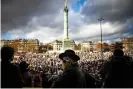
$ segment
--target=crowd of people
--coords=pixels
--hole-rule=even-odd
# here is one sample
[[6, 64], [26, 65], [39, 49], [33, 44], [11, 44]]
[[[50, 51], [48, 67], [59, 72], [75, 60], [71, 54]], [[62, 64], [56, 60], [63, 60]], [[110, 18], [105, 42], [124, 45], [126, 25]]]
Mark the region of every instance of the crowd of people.
[[[61, 66], [61, 61], [58, 56], [60, 54], [58, 53], [50, 53], [49, 52], [45, 53], [41, 54], [43, 53], [17, 53], [16, 52], [15, 57], [13, 61], [14, 63], [18, 64], [22, 61], [27, 61], [25, 62], [29, 64], [29, 68], [34, 70], [35, 71], [41, 71], [39, 70], [43, 71], [44, 69], [47, 70], [47, 71], [50, 76], [55, 75], [60, 75], [58, 74], [62, 73]], [[78, 62], [81, 67], [85, 70], [87, 71], [93, 76], [97, 78], [98, 78], [99, 75], [98, 74], [99, 70], [103, 63], [107, 61], [112, 54], [112, 52], [107, 52], [103, 53], [103, 59], [101, 59], [101, 53], [99, 52], [76, 52], [76, 53], [80, 58], [80, 60]]]
[[[64, 75], [64, 71], [62, 67], [62, 62], [63, 58], [60, 58], [60, 53], [48, 53], [50, 52], [42, 53], [15, 53], [14, 55], [13, 49], [7, 47], [6, 49], [6, 46], [4, 50], [4, 47], [1, 55], [3, 56], [2, 60], [2, 64], [3, 70], [2, 69], [3, 75], [1, 76], [5, 76], [7, 76], [3, 74], [10, 74], [11, 71], [13, 70], [15, 71], [12, 66], [12, 69], [8, 71], [8, 68], [11, 69], [10, 64], [10, 66], [5, 63], [8, 61], [4, 61], [3, 60], [13, 59], [11, 60], [12, 64], [18, 67], [20, 71], [20, 75], [22, 76], [18, 76], [19, 82], [16, 81], [14, 85], [12, 84], [13, 85], [6, 86], [6, 78], [4, 81], [4, 77], [3, 77], [2, 82], [2, 87], [38, 87], [49, 88], [55, 86], [59, 87], [58, 84], [54, 83], [57, 79], [57, 82], [59, 78], [57, 77], [62, 76], [63, 73]], [[75, 56], [76, 54], [78, 56], [80, 60], [76, 61], [81, 69], [82, 69], [86, 72], [93, 78], [98, 81], [96, 86], [94, 87], [103, 87], [103, 82], [105, 78], [102, 74], [101, 76], [101, 68], [108, 62], [113, 58], [110, 57], [114, 55], [113, 52], [104, 52], [101, 56], [101, 52], [75, 52]], [[131, 52], [126, 52], [125, 55], [132, 57], [133, 57], [133, 53]], [[4, 72], [6, 69], [8, 72]], [[15, 76], [15, 74], [10, 75], [13, 76]], [[23, 82], [22, 86], [21, 83], [21, 82]], [[64, 61], [63, 62], [66, 65]], [[11, 81], [8, 82], [11, 83]], [[69, 54], [68, 57], [70, 56]], [[11, 57], [14, 56], [13, 58]], [[68, 59], [70, 58], [65, 58]], [[5, 69], [3, 68], [6, 67]], [[17, 85], [19, 86], [14, 86]], [[74, 57], [73, 59], [75, 59]], [[63, 85], [62, 83], [61, 85]], [[129, 87], [131, 87], [130, 85]], [[65, 88], [64, 86], [63, 88]], [[74, 62], [75, 64], [75, 61]], [[8, 63], [9, 65], [9, 62]]]

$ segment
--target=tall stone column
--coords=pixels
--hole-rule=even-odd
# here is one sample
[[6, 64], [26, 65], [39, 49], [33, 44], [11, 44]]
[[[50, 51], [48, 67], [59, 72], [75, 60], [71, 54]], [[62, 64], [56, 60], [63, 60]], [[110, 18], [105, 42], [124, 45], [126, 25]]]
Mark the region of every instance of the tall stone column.
[[[65, 2], [64, 11], [64, 38], [67, 39], [69, 38], [68, 33], [68, 11], [69, 11], [66, 3], [68, 2]], [[65, 1], [66, 1], [67, 0], [65, 0]]]
[[63, 43], [62, 45], [62, 49], [63, 51], [68, 49], [72, 49], [72, 41], [69, 37], [68, 32], [68, 10], [69, 12], [67, 5], [67, 0], [63, 0], [65, 1], [64, 4], [65, 2], [64, 7], [64, 36], [62, 44]]

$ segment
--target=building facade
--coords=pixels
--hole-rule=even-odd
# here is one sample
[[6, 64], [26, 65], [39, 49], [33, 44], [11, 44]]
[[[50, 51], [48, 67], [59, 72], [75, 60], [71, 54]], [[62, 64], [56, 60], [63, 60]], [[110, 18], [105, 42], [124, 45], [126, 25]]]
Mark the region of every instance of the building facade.
[[58, 51], [56, 50], [61, 50], [62, 46], [62, 42], [57, 40], [56, 39], [53, 43], [53, 50]]
[[133, 37], [129, 37], [131, 38], [128, 37], [126, 39], [125, 37], [122, 41], [123, 45], [123, 51], [133, 51]]
[[5, 40], [1, 40], [1, 42], [0, 46], [3, 47], [6, 43], [6, 41]]
[[28, 39], [30, 40], [24, 39], [19, 39], [15, 40], [2, 40], [1, 43], [2, 43], [1, 46], [9, 46], [14, 48], [15, 52], [36, 52], [37, 53], [39, 49], [39, 40], [37, 39]]
[[85, 42], [81, 43], [81, 50], [84, 51], [93, 51], [93, 46], [95, 45], [91, 42], [93, 41], [83, 41]]
[[[53, 51], [58, 51], [62, 50], [63, 42], [58, 40], [56, 40], [50, 44], [53, 46]], [[72, 41], [72, 42], [71, 46], [74, 51], [75, 48], [75, 41]]]

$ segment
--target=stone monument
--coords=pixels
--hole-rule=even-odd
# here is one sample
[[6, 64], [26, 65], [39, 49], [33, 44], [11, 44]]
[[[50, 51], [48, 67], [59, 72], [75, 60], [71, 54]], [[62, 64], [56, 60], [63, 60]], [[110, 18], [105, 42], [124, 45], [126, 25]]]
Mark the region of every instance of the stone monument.
[[62, 51], [64, 51], [68, 49], [72, 49], [73, 47], [72, 48], [73, 42], [69, 37], [68, 32], [68, 10], [69, 12], [67, 5], [67, 0], [64, 0], [64, 36], [63, 40], [62, 44], [63, 42], [62, 47]]

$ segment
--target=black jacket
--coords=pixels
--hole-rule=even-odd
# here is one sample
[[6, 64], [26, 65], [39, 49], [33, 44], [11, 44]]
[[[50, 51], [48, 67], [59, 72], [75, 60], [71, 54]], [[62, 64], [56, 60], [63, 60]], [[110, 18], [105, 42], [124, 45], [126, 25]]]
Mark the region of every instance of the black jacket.
[[102, 76], [104, 79], [104, 83], [103, 87], [108, 88], [131, 88], [133, 85], [133, 70], [132, 61], [130, 61], [130, 57], [125, 56], [117, 57], [113, 57], [115, 56], [111, 57], [111, 61], [108, 62], [102, 67], [101, 72]]
[[23, 86], [23, 82], [22, 77], [20, 73], [19, 67], [18, 67], [15, 65], [8, 62], [3, 62], [2, 60], [1, 65], [1, 87], [4, 88], [22, 88]]
[[73, 66], [67, 70], [65, 71], [64, 72], [61, 76], [58, 77], [58, 78], [53, 84], [51, 88], [86, 88], [87, 83], [86, 78], [86, 74], [87, 73], [83, 72], [83, 70], [76, 65]]

